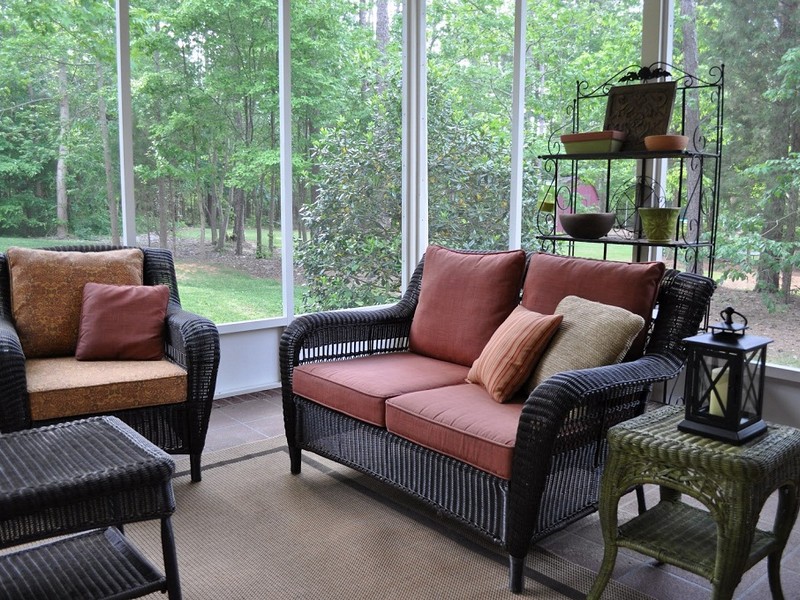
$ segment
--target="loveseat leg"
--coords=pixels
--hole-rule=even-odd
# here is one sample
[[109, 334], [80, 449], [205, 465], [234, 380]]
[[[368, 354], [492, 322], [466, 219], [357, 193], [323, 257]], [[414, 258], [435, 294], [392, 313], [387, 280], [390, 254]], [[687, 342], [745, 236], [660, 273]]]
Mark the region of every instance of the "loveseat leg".
[[201, 482], [201, 453], [191, 453], [190, 456], [190, 462], [191, 482]]
[[299, 474], [301, 470], [301, 452], [300, 448], [289, 446], [290, 465], [290, 469], [292, 474]]
[[516, 557], [509, 555], [509, 588], [512, 593], [522, 593], [524, 586], [524, 569], [525, 557]]

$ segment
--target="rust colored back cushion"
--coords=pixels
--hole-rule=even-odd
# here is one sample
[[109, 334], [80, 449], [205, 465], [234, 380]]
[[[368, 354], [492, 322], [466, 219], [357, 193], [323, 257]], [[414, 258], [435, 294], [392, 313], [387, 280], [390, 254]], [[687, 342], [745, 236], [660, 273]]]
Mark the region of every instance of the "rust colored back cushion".
[[431, 245], [426, 252], [419, 300], [410, 330], [410, 347], [413, 352], [470, 367], [495, 331], [518, 304], [519, 290], [525, 265], [525, 253], [521, 250], [503, 252], [477, 253], [460, 252]]
[[658, 262], [631, 263], [567, 257], [541, 253], [532, 255], [523, 287], [522, 306], [540, 313], [553, 314], [558, 304], [566, 297], [572, 295], [603, 304], [620, 307], [642, 317], [646, 323], [634, 341], [626, 357], [629, 360], [637, 358], [642, 354], [661, 280], [665, 271], [665, 264]]
[[11, 282], [11, 306], [16, 328], [27, 359], [74, 355], [77, 343], [80, 314], [84, 287], [89, 281], [121, 285], [141, 285], [143, 274], [143, 252], [139, 249], [126, 249], [101, 252], [55, 251], [17, 248], [9, 248], [7, 252]]
[[165, 317], [169, 298], [169, 287], [165, 285], [145, 286], [113, 285], [86, 283], [84, 290], [78, 341], [75, 355], [77, 360], [159, 360], [163, 358]]

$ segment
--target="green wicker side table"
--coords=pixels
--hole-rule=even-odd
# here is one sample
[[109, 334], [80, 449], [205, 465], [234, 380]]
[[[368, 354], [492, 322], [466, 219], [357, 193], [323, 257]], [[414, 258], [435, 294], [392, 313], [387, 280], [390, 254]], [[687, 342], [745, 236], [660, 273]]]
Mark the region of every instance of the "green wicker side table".
[[[599, 513], [605, 544], [605, 553], [599, 574], [587, 598], [599, 599], [612, 574], [619, 546], [625, 547], [705, 577], [712, 582], [714, 600], [731, 599], [745, 571], [767, 556], [769, 583], [774, 599], [783, 599], [780, 578], [781, 557], [798, 513], [800, 478], [800, 431], [791, 427], [770, 425], [767, 433], [739, 447], [678, 431], [677, 424], [684, 416], [683, 407], [665, 407], [617, 425], [608, 431], [609, 457], [602, 479]], [[618, 527], [618, 503], [621, 496], [640, 483], [660, 485], [660, 503]], [[764, 502], [777, 489], [780, 496], [773, 531], [767, 532], [755, 528]], [[704, 505], [708, 511], [681, 502], [682, 493], [692, 497]]]

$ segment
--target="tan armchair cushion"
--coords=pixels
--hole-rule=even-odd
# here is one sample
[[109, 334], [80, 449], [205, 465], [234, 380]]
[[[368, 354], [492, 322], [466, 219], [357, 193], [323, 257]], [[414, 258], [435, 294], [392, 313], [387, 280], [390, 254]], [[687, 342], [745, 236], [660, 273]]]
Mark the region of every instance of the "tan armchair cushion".
[[32, 420], [39, 421], [85, 415], [107, 413], [130, 408], [185, 402], [187, 398], [187, 371], [165, 359], [158, 361], [78, 361], [73, 357], [26, 360], [26, 374]]
[[143, 252], [139, 249], [127, 249], [102, 252], [64, 252], [19, 248], [8, 248], [7, 254], [10, 270], [12, 315], [26, 358], [36, 358], [74, 355], [77, 343], [81, 308], [84, 285], [89, 282], [123, 285], [141, 285], [143, 276]]

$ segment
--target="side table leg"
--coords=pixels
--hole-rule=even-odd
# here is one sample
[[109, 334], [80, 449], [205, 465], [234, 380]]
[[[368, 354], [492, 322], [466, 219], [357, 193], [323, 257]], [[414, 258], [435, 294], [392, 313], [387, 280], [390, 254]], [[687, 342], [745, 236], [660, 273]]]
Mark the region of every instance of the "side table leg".
[[600, 571], [593, 584], [587, 596], [587, 600], [600, 600], [605, 589], [613, 573], [614, 568], [618, 551], [616, 544], [610, 546], [606, 545]]
[[181, 592], [178, 568], [177, 555], [175, 547], [172, 527], [170, 517], [166, 517], [161, 520], [161, 528], [162, 548], [164, 559], [165, 574], [167, 582], [167, 592], [169, 600], [181, 600], [182, 596]]
[[601, 482], [601, 490], [598, 511], [604, 542], [604, 554], [600, 570], [586, 600], [599, 600], [613, 573], [618, 551], [617, 541], [618, 531], [618, 509], [619, 499], [625, 488], [618, 491], [615, 479], [618, 471], [617, 467], [616, 456], [612, 455]]
[[784, 600], [780, 574], [782, 555], [789, 536], [796, 521], [800, 504], [797, 487], [790, 485], [781, 487], [778, 494], [778, 505], [774, 525], [774, 532], [779, 546], [768, 556], [768, 572], [770, 588], [773, 600]]

